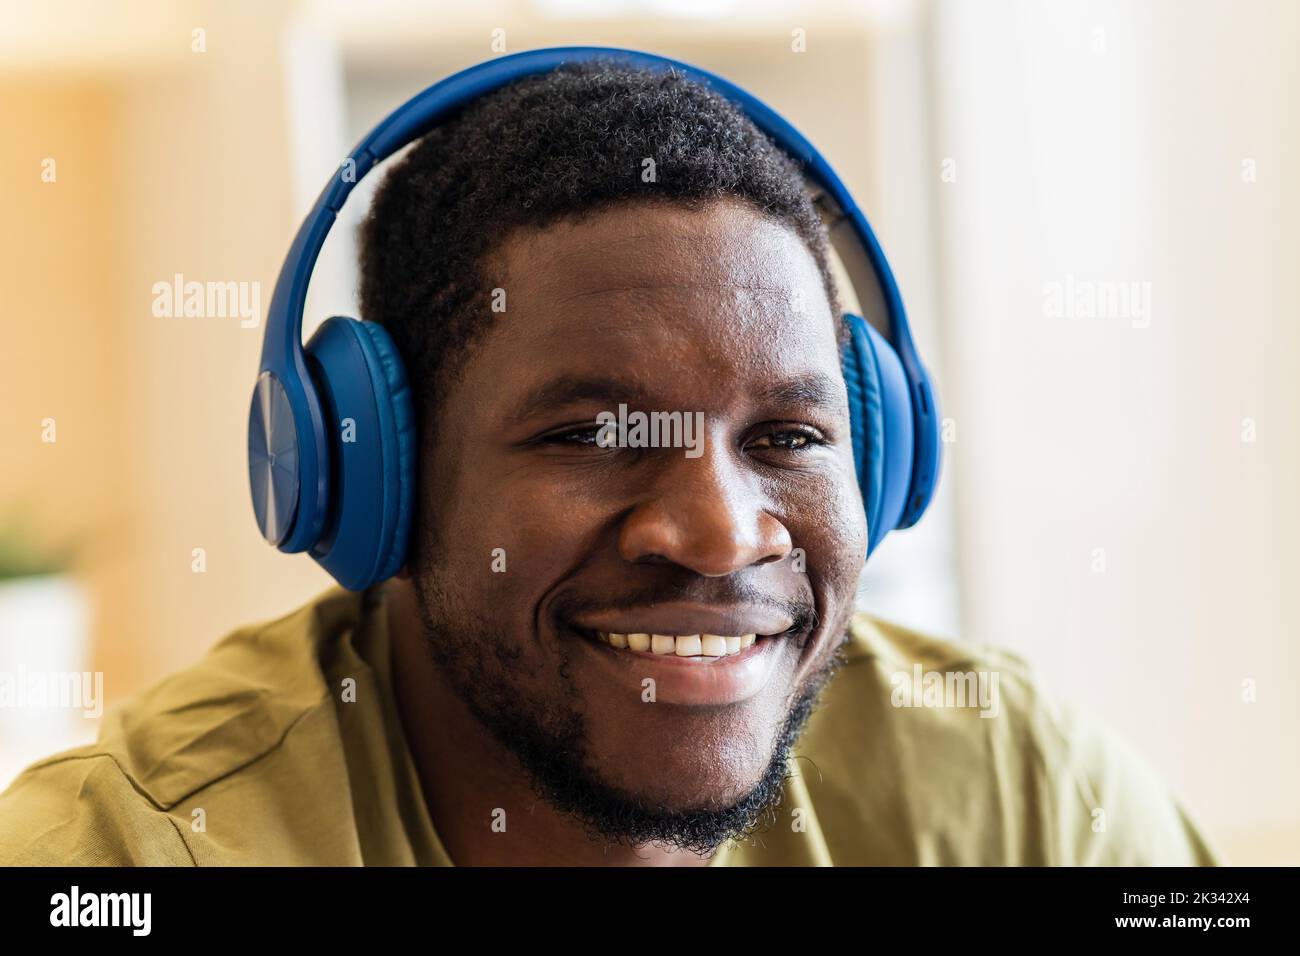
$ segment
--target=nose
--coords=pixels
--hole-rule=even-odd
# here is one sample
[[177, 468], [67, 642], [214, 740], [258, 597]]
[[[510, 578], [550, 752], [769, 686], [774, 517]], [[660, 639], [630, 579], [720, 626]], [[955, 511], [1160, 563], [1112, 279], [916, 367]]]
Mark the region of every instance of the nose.
[[618, 546], [623, 559], [632, 563], [669, 561], [705, 576], [725, 576], [752, 565], [769, 563], [789, 557], [792, 547], [790, 535], [783, 523], [765, 509], [765, 500], [741, 466], [732, 460], [729, 450], [712, 441], [701, 458], [676, 458], [656, 475], [653, 494], [627, 514], [619, 533]]

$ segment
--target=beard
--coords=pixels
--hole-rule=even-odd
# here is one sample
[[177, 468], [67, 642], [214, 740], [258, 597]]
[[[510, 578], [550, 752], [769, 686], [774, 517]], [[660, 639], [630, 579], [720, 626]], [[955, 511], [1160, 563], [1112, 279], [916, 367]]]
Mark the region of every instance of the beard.
[[[563, 646], [558, 671], [562, 685], [541, 699], [521, 693], [527, 671], [519, 644], [509, 640], [483, 618], [456, 602], [428, 570], [414, 580], [424, 639], [431, 658], [473, 716], [503, 748], [517, 757], [533, 791], [553, 808], [577, 820], [591, 840], [637, 847], [652, 843], [708, 856], [729, 839], [742, 839], [776, 821], [775, 811], [783, 798], [789, 758], [825, 687], [844, 663], [843, 633], [826, 661], [791, 698], [789, 709], [772, 742], [772, 755], [756, 784], [738, 799], [724, 805], [671, 810], [608, 783], [601, 775], [599, 755], [591, 753], [579, 692], [569, 676], [571, 647]], [[485, 668], [485, 657], [500, 669]]]

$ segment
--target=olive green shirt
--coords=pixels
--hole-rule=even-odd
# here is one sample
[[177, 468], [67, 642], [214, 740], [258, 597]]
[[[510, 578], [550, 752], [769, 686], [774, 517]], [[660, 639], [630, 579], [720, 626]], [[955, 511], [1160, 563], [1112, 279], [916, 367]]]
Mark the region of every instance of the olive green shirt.
[[[381, 586], [361, 595], [335, 589], [279, 621], [242, 629], [223, 639], [203, 660], [106, 713], [98, 742], [47, 758], [26, 769], [0, 797], [0, 864], [275, 865], [453, 865], [430, 819], [391, 688], [391, 649]], [[711, 865], [1014, 865], [1215, 864], [1215, 856], [1159, 778], [1123, 743], [1043, 693], [1023, 660], [1005, 651], [932, 639], [860, 614], [853, 620], [846, 648], [848, 662], [832, 680], [796, 748], [782, 802], [758, 832], [720, 848]], [[996, 673], [996, 707], [956, 695], [961, 683], [944, 674]]]

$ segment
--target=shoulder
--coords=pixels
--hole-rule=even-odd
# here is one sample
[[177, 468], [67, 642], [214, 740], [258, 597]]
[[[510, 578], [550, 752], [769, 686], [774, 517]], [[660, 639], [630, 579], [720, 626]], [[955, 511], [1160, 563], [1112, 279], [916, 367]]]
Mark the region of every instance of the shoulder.
[[136, 791], [111, 756], [88, 747], [54, 756], [22, 772], [0, 796], [0, 865], [18, 866], [85, 865], [188, 865], [192, 862], [173, 820]]
[[309, 731], [314, 714], [332, 722], [332, 701], [320, 664], [340, 632], [354, 626], [360, 614], [360, 596], [335, 589], [281, 619], [240, 629], [224, 638], [198, 663], [172, 675], [106, 714], [96, 743], [47, 757], [25, 769], [0, 796], [0, 864], [194, 864], [189, 804], [198, 795], [212, 793], [215, 804], [236, 799], [240, 774], [258, 767], [294, 733]]
[[1202, 865], [1215, 863], [1214, 856], [1164, 783], [1126, 742], [1095, 718], [1051, 695], [1024, 658], [997, 647], [936, 638], [859, 613], [853, 618], [844, 646], [844, 666], [829, 686], [805, 736], [809, 754], [825, 777], [824, 763], [852, 784], [850, 816], [892, 821], [885, 834], [865, 840], [873, 854], [901, 862], [1055, 865], [1134, 864]]

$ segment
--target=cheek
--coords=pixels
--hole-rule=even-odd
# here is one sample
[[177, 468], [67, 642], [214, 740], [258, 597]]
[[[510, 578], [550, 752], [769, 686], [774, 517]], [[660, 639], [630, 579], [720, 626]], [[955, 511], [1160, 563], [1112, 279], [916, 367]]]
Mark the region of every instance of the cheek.
[[425, 536], [431, 551], [425, 559], [442, 579], [456, 582], [458, 590], [477, 601], [486, 617], [498, 621], [528, 622], [544, 593], [582, 560], [594, 526], [579, 496], [559, 492], [551, 484], [502, 466], [501, 460], [472, 452], [456, 461], [455, 472], [441, 487], [432, 480], [425, 490], [423, 520], [436, 521], [436, 533]]
[[789, 525], [794, 545], [805, 550], [805, 570], [819, 621], [820, 642], [802, 662], [794, 682], [801, 687], [826, 665], [839, 645], [838, 637], [847, 627], [854, 609], [859, 580], [865, 563], [868, 537], [866, 517], [851, 455], [846, 454], [838, 458], [838, 468], [825, 471], [822, 481], [806, 487], [789, 513]]
[[788, 486], [779, 493], [780, 507], [795, 547], [804, 549], [806, 570], [834, 595], [849, 591], [850, 601], [866, 556], [867, 530], [864, 507], [851, 454], [846, 450], [837, 450], [832, 465], [800, 483]]

